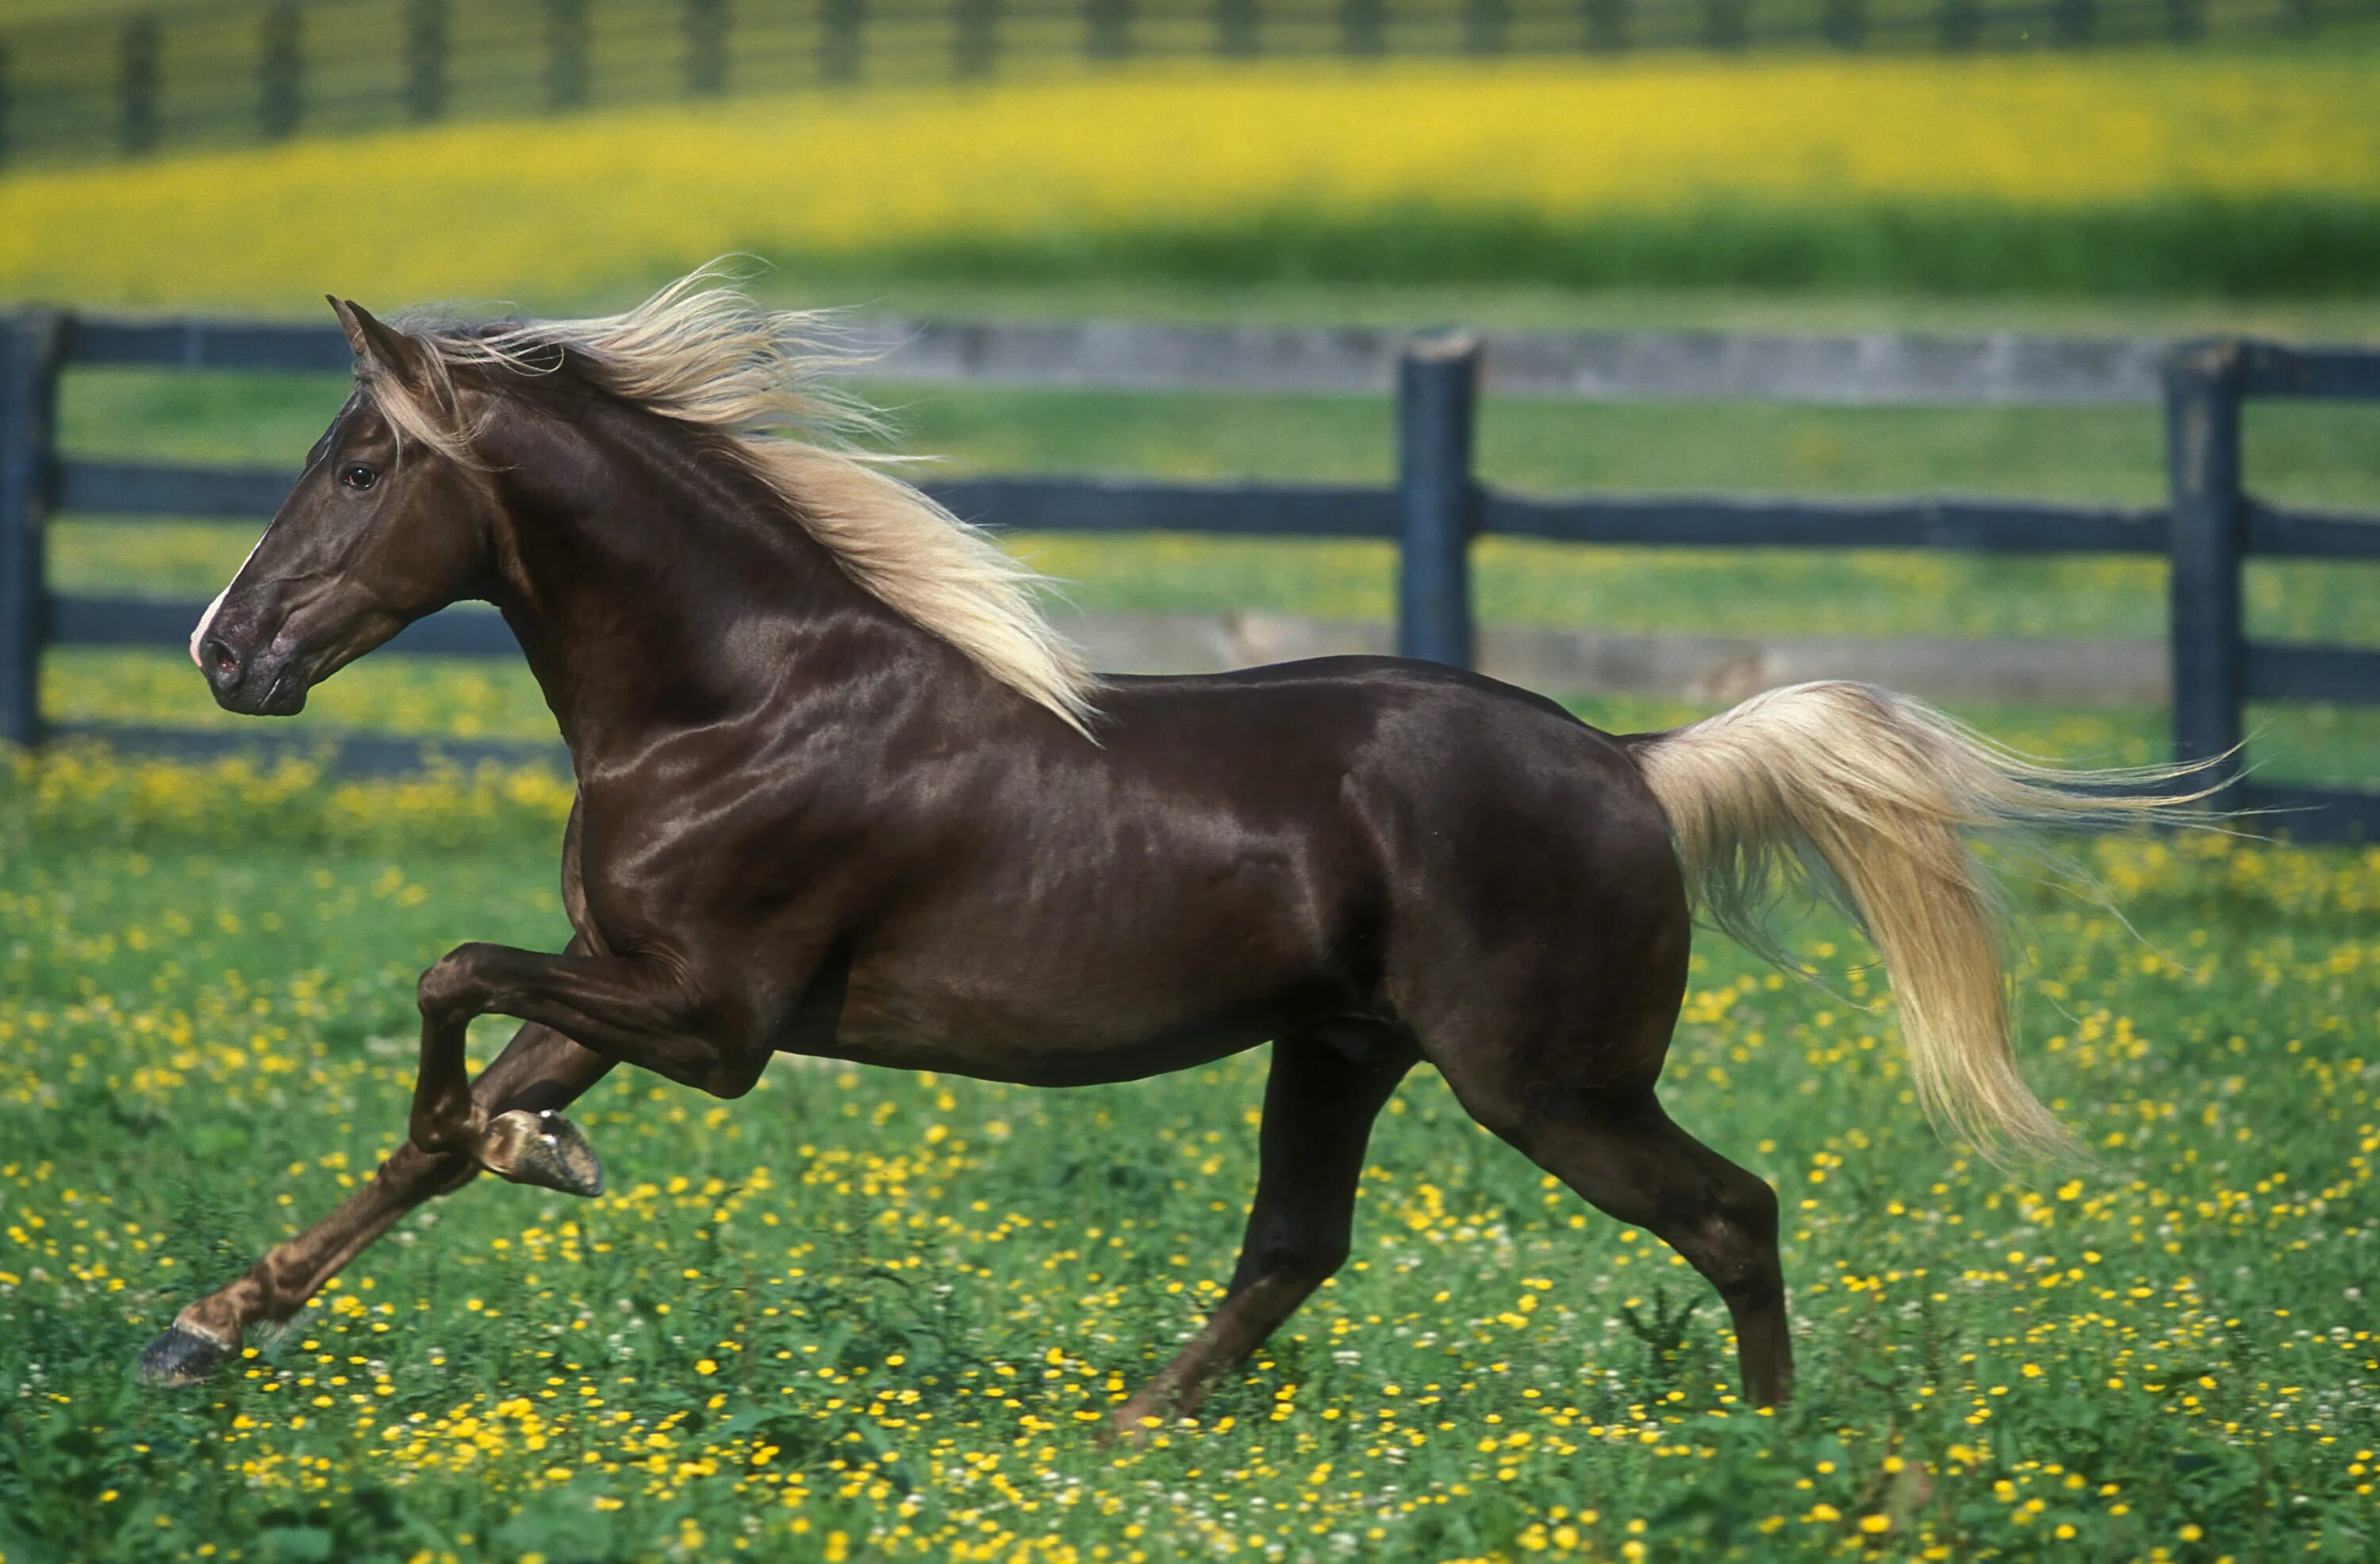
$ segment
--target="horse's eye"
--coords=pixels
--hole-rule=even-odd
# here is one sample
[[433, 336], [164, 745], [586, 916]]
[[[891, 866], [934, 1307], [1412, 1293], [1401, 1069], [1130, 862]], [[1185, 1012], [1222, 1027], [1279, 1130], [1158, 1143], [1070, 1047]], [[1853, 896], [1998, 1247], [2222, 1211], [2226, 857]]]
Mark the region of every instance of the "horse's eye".
[[360, 464], [350, 464], [342, 469], [338, 479], [343, 485], [358, 491], [370, 490], [376, 483], [379, 475], [372, 468]]

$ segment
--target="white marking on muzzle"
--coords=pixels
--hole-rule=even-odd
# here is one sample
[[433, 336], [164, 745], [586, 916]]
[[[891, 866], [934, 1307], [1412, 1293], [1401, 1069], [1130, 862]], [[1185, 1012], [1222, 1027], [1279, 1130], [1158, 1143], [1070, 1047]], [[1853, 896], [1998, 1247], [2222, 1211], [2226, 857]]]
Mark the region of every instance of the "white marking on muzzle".
[[204, 671], [204, 665], [200, 650], [201, 642], [228, 593], [261, 545], [264, 537], [262, 533], [225, 587], [212, 600], [198, 622], [188, 641], [188, 653], [193, 664]]

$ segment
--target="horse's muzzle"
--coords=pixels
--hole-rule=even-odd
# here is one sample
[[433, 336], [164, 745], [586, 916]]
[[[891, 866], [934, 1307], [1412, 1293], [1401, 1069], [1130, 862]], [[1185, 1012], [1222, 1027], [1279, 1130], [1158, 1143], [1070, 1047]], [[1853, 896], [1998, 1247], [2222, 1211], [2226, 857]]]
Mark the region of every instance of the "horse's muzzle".
[[218, 704], [228, 711], [253, 715], [291, 715], [302, 710], [311, 680], [305, 657], [276, 637], [247, 649], [231, 633], [212, 629], [200, 639], [196, 657]]

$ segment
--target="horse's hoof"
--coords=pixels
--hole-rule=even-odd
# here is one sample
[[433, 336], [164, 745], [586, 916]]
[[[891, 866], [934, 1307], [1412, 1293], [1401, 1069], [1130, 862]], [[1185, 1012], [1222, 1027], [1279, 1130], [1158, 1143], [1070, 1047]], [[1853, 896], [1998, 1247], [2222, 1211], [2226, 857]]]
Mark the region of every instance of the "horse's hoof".
[[139, 1358], [139, 1376], [147, 1385], [162, 1387], [186, 1387], [208, 1380], [232, 1355], [231, 1348], [194, 1332], [176, 1323], [151, 1342]]
[[482, 1138], [480, 1159], [492, 1172], [509, 1180], [589, 1198], [602, 1193], [603, 1178], [600, 1164], [583, 1134], [568, 1118], [551, 1110], [532, 1111], [523, 1109], [505, 1112], [492, 1121]]
[[1139, 1443], [1158, 1421], [1153, 1411], [1135, 1403], [1118, 1410], [1102, 1422], [1095, 1436], [1096, 1448], [1104, 1451], [1122, 1446], [1130, 1447]]

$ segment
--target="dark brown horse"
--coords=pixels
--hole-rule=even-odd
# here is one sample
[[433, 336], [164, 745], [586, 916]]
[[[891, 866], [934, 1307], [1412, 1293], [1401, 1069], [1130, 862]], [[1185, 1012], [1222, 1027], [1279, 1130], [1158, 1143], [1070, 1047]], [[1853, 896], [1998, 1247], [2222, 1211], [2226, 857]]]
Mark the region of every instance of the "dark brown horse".
[[[1472, 1115], [1601, 1210], [1662, 1237], [1715, 1285], [1731, 1312], [1748, 1394], [1765, 1404], [1786, 1395], [1792, 1372], [1772, 1191], [1672, 1123], [1654, 1094], [1686, 982], [1692, 906], [1744, 933], [1789, 871], [1807, 866], [1875, 937], [1898, 989], [1920, 1096], [1938, 1119], [1990, 1151], [2037, 1152], [2062, 1139], [2014, 1070], [1987, 895], [1959, 836], [1965, 827], [2156, 808], [2018, 760], [1902, 698], [1845, 683], [1782, 690], [1678, 732], [1611, 737], [1536, 696], [1461, 670], [1380, 658], [1342, 658], [1191, 678], [1091, 678], [1035, 614], [1025, 572], [908, 486], [820, 441], [794, 316], [772, 314], [698, 275], [619, 318], [395, 330], [342, 303], [358, 382], [256, 549], [192, 637], [191, 653], [226, 709], [294, 714], [310, 687], [419, 617], [461, 598], [493, 601], [515, 630], [574, 756], [578, 788], [561, 873], [574, 939], [561, 955], [469, 943], [427, 970], [409, 1141], [340, 1209], [181, 1314], [141, 1358], [152, 1380], [188, 1382], [219, 1364], [253, 1323], [284, 1320], [405, 1212], [478, 1172], [588, 1195], [601, 1189], [593, 1154], [559, 1111], [620, 1062], [734, 1098], [783, 1052], [1055, 1086], [1144, 1078], [1272, 1042], [1257, 1194], [1229, 1295], [1170, 1366], [1118, 1412], [1118, 1426], [1188, 1408], [1342, 1263], [1370, 1124], [1409, 1068], [1428, 1060]], [[466, 1023], [492, 1012], [528, 1023], [475, 1083], [465, 1073]]]

